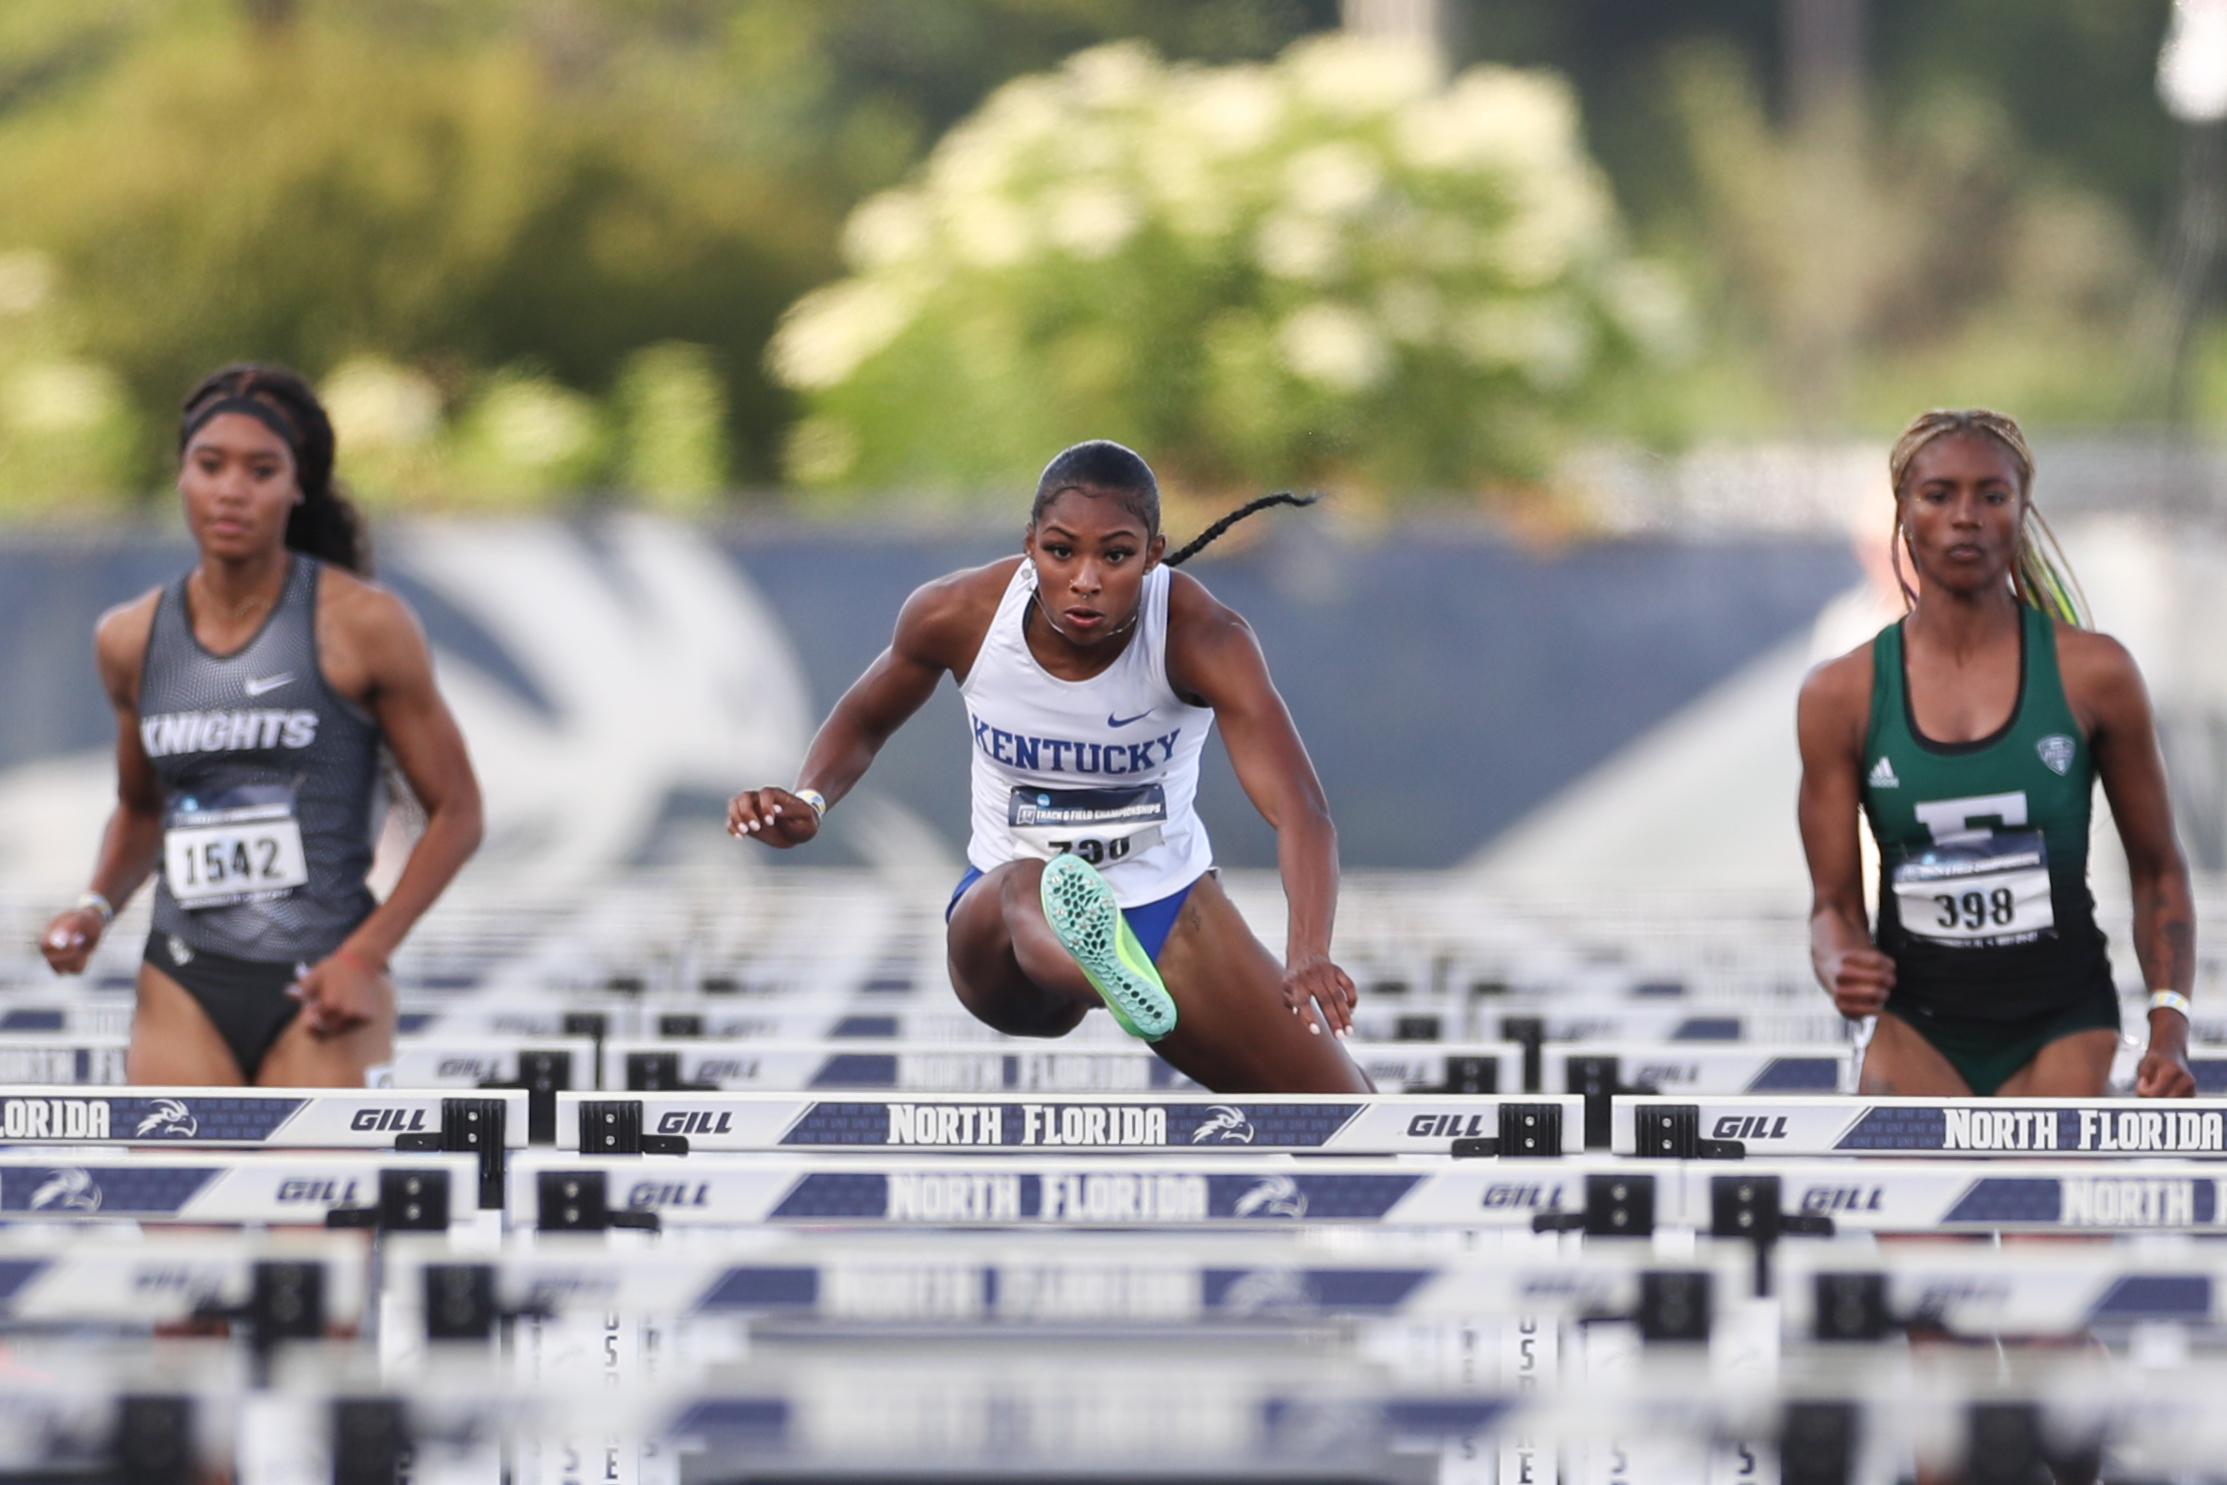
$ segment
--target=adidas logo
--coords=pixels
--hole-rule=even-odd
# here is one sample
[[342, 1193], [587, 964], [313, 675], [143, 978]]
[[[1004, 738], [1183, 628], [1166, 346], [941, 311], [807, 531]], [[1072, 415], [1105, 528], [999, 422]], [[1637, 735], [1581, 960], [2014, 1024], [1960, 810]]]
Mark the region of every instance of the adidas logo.
[[1888, 757], [1882, 754], [1868, 776], [1869, 785], [1876, 788], [1892, 788], [1899, 787], [1899, 781], [1894, 772]]

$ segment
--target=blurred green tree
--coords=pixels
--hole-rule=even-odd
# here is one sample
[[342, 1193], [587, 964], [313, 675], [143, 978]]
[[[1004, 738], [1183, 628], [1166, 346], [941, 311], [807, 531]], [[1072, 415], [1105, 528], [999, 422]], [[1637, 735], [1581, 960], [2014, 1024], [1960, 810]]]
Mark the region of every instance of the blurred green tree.
[[[544, 0], [8, 0], [0, 15], [0, 251], [36, 251], [54, 290], [13, 336], [0, 325], [0, 361], [97, 367], [123, 398], [121, 431], [105, 413], [80, 467], [106, 482], [159, 480], [175, 398], [213, 364], [240, 358], [284, 359], [321, 378], [345, 365], [399, 368], [438, 393], [440, 423], [398, 463], [391, 446], [366, 466], [377, 497], [510, 501], [559, 482], [652, 481], [667, 497], [706, 478], [765, 482], [793, 402], [764, 375], [762, 350], [781, 308], [833, 270], [835, 228], [856, 196], [898, 178], [942, 127], [1003, 77], [1132, 28], [1210, 53], [1267, 52], [1336, 8], [1285, 0]], [[478, 400], [514, 401], [530, 384], [628, 403], [596, 411], [595, 457], [505, 464]], [[627, 378], [640, 350], [691, 344], [687, 418], [673, 422], [679, 361]], [[0, 485], [62, 467], [24, 447], [0, 453]], [[640, 441], [660, 427], [682, 441], [668, 457]], [[718, 403], [716, 436], [700, 428], [708, 390]], [[22, 439], [0, 405], [0, 438]]]
[[1135, 43], [1093, 48], [1051, 73], [1011, 82], [942, 141], [916, 182], [863, 203], [845, 229], [852, 276], [811, 294], [792, 311], [769, 351], [776, 373], [811, 402], [789, 448], [792, 478], [834, 490], [933, 484], [961, 490], [1024, 482], [1049, 451], [1088, 432], [1135, 442], [1192, 490], [1333, 479], [1381, 491], [1462, 490], [1541, 475], [1610, 372], [1681, 337], [1679, 298], [1663, 274], [1621, 251], [1612, 201], [1578, 139], [1574, 98], [1555, 76], [1480, 67], [1445, 85], [1428, 53], [1392, 42], [1325, 37], [1298, 43], [1272, 66], [1169, 66]]

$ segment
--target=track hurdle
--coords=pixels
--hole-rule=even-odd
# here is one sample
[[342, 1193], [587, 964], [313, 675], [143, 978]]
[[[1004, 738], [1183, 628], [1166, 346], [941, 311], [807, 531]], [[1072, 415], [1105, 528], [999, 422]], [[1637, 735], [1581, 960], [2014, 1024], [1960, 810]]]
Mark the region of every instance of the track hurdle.
[[88, 1149], [42, 1152], [17, 1148], [0, 1150], [0, 1224], [121, 1219], [237, 1226], [250, 1224], [370, 1227], [386, 1230], [444, 1230], [461, 1221], [490, 1226], [497, 1218], [479, 1224], [480, 1162], [476, 1155], [439, 1153], [411, 1155], [211, 1149], [153, 1152]]
[[19, 1088], [0, 1091], [0, 1145], [95, 1145], [127, 1143], [207, 1149], [452, 1151], [472, 1153], [482, 1164], [477, 1199], [482, 1207], [501, 1207], [507, 1153], [527, 1144], [527, 1093], [517, 1090], [488, 1091], [469, 1098], [395, 1090], [280, 1090], [139, 1086], [126, 1093], [90, 1093], [75, 1087]]
[[2198, 1100], [2064, 1099], [1939, 1099], [1872, 1096], [1799, 1098], [1634, 1096], [1616, 1098], [1611, 1148], [1621, 1153], [1678, 1158], [1983, 1155], [2000, 1158], [2154, 1160], [2164, 1157], [2211, 1159], [2227, 1157], [2227, 1105]]
[[1579, 1099], [1445, 1095], [1217, 1097], [1208, 1094], [1143, 1096], [1088, 1094], [1038, 1100], [927, 1094], [900, 1098], [820, 1098], [797, 1094], [688, 1092], [557, 1096], [559, 1147], [601, 1154], [681, 1154], [697, 1151], [865, 1150], [928, 1149], [985, 1152], [1270, 1152], [1558, 1157], [1574, 1151], [1582, 1105]]

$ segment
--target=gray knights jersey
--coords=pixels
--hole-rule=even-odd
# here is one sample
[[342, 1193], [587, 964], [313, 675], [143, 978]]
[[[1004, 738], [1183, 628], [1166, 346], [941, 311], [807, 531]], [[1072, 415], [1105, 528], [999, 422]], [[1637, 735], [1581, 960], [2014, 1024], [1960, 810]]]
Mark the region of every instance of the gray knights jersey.
[[193, 635], [182, 576], [159, 599], [144, 661], [139, 701], [142, 741], [165, 791], [164, 848], [153, 912], [153, 926], [197, 949], [262, 963], [313, 960], [332, 952], [375, 905], [365, 880], [371, 863], [381, 735], [375, 719], [334, 693], [323, 678], [314, 621], [322, 563], [296, 553], [279, 602], [250, 642], [230, 656], [212, 655]]

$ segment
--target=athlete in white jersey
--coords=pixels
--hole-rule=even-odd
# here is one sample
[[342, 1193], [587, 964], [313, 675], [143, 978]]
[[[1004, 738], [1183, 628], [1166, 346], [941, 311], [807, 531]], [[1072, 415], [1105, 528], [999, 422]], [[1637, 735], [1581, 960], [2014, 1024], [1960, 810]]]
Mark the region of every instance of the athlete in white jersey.
[[[1156, 482], [1146, 462], [1120, 445], [1098, 440], [1063, 451], [1041, 476], [1021, 556], [948, 576], [915, 591], [900, 614], [892, 644], [844, 696], [814, 739], [794, 790], [769, 787], [739, 793], [729, 804], [729, 830], [785, 849], [813, 838], [823, 813], [855, 786], [883, 744], [950, 673], [967, 704], [973, 753], [970, 864], [947, 909], [949, 961], [955, 989], [972, 1014], [1009, 1035], [1062, 1036], [1100, 1003], [1183, 1073], [1219, 1092], [1364, 1092], [1370, 1085], [1339, 1043], [1350, 1032], [1354, 985], [1328, 956], [1338, 877], [1335, 830], [1318, 780], [1248, 625], [1191, 578], [1170, 570], [1249, 512], [1293, 497], [1269, 497], [1223, 519], [1181, 552], [1164, 557]], [[1289, 912], [1286, 951], [1281, 964], [1255, 939], [1214, 877], [1211, 844], [1194, 808], [1200, 751], [1217, 720], [1245, 791], [1276, 831]]]

